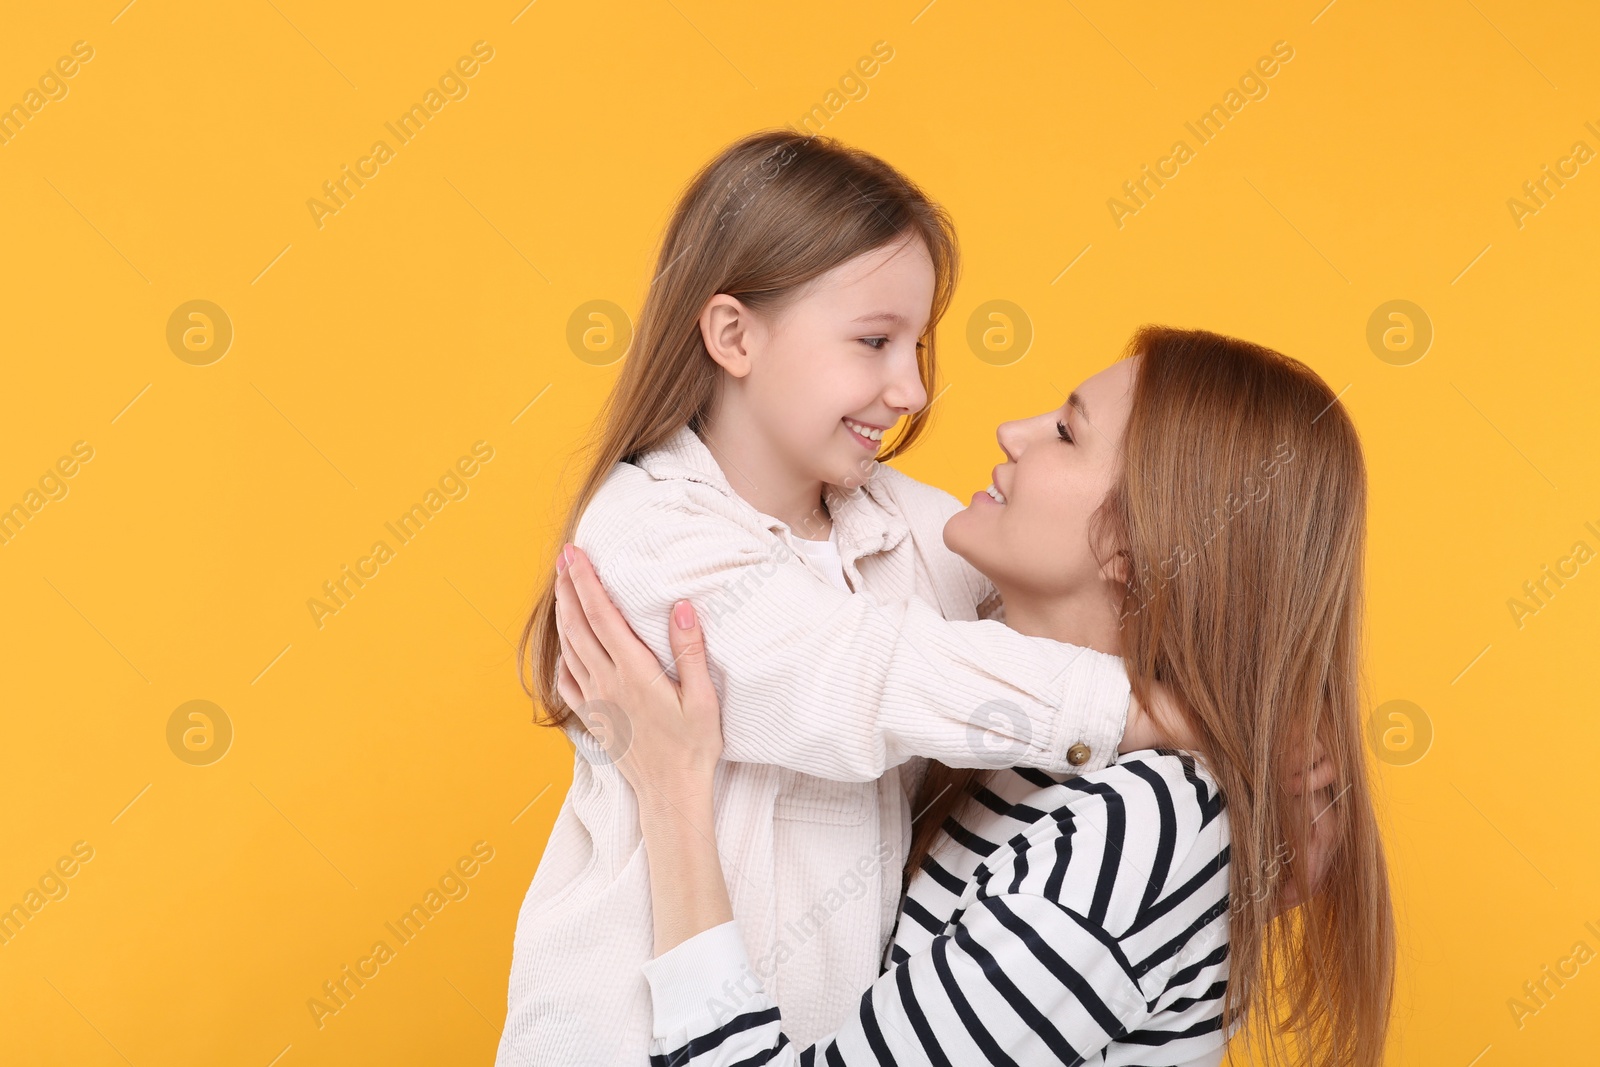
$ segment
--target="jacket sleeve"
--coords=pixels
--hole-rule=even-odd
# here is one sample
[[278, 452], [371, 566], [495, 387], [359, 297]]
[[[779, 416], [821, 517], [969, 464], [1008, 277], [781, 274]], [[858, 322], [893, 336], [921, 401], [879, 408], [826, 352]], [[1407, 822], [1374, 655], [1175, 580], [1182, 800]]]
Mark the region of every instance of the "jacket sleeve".
[[[1091, 772], [1114, 762], [1129, 704], [1129, 685], [1121, 658], [1020, 633], [994, 620], [950, 621], [917, 597], [888, 604], [820, 582], [782, 542], [751, 530], [689, 497], [652, 500], [621, 492], [629, 507], [589, 507], [575, 535], [620, 611], [673, 677], [666, 622], [674, 601], [688, 598], [701, 618], [712, 677], [721, 699], [725, 759], [776, 765], [834, 781], [871, 781], [916, 755], [957, 767], [1030, 766], [1061, 773]], [[1073, 765], [1067, 754], [1078, 743], [1088, 747], [1088, 759]]]
[[756, 979], [734, 921], [708, 929], [644, 964], [653, 1009], [652, 1067], [730, 1067], [737, 1064], [898, 1064], [902, 1067], [987, 1063], [1080, 1063], [1126, 1035], [1151, 1013], [1116, 941], [1103, 930], [1045, 897], [1023, 893], [981, 897], [950, 931], [936, 937], [928, 949], [894, 964], [861, 996], [856, 1013], [838, 1030], [803, 1049], [784, 1033], [780, 1011]]

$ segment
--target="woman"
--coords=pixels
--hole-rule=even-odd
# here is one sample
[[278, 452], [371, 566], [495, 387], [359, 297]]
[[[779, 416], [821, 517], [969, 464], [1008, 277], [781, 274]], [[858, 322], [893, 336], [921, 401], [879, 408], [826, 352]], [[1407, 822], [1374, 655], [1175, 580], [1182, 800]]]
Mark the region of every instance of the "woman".
[[[1161, 743], [1074, 779], [1033, 770], [932, 769], [923, 790], [904, 902], [886, 968], [848, 1024], [810, 1049], [795, 1048], [752, 972], [729, 906], [711, 809], [721, 751], [717, 704], [690, 606], [677, 605], [671, 631], [681, 690], [609, 606], [587, 561], [568, 548], [558, 594], [562, 625], [561, 693], [599, 735], [638, 795], [654, 906], [656, 958], [646, 966], [656, 1015], [652, 1051], [659, 1063], [826, 1062], [1216, 1064], [1239, 1026], [1262, 1062], [1376, 1066], [1381, 1060], [1393, 981], [1393, 928], [1385, 866], [1363, 763], [1357, 685], [1366, 479], [1356, 432], [1331, 390], [1304, 365], [1267, 349], [1214, 334], [1149, 327], [1134, 335], [1125, 358], [1084, 382], [1060, 410], [1002, 426], [995, 488], [948, 522], [945, 542], [993, 581], [1005, 601], [1007, 626], [1123, 657], [1133, 690], [1166, 726]], [[1271, 768], [1320, 744], [1334, 773], [1333, 803], [1301, 806]], [[1313, 897], [1302, 866], [1280, 862], [1329, 834], [1329, 872]]]

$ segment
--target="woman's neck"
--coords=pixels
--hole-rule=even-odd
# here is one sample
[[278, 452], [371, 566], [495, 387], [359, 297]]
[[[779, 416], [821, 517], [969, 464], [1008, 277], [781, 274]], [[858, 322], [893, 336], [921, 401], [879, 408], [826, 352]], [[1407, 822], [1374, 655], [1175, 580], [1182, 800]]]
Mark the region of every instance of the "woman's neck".
[[[1023, 633], [1043, 637], [1121, 657], [1123, 653], [1120, 622], [1109, 593], [1085, 598], [1043, 598], [1023, 590], [1001, 590], [1007, 625]], [[1206, 754], [1193, 718], [1169, 687], [1155, 681], [1146, 681], [1143, 698], [1133, 702], [1118, 751], [1124, 753], [1143, 748], [1173, 748]]]
[[1115, 610], [1101, 597], [1092, 602], [1082, 597], [1043, 597], [1026, 590], [1001, 588], [1006, 625], [1024, 634], [1043, 637], [1113, 655], [1122, 655], [1122, 646]]

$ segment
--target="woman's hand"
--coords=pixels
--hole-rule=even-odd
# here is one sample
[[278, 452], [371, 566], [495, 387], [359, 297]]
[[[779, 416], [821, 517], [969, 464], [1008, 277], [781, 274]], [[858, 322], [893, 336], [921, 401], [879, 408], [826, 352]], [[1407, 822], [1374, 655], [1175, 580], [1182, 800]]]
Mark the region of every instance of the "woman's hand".
[[719, 702], [706, 663], [703, 635], [689, 602], [677, 602], [669, 622], [669, 643], [681, 682], [675, 686], [608, 597], [589, 561], [575, 546], [566, 545], [558, 563], [557, 624], [561, 647], [558, 692], [580, 717], [635, 792], [650, 878], [655, 952], [657, 956], [698, 934], [734, 918], [716, 842], [713, 796], [714, 773], [722, 751]]
[[638, 795], [642, 816], [709, 799], [715, 768], [722, 751], [719, 704], [706, 663], [703, 635], [691, 605], [686, 600], [674, 605], [668, 639], [681, 682], [674, 684], [608, 597], [588, 558], [574, 546], [566, 545], [557, 564], [556, 609], [561, 651], [557, 688]]
[[1338, 787], [1333, 761], [1326, 757], [1325, 748], [1320, 741], [1313, 741], [1310, 770], [1293, 772], [1287, 778], [1286, 789], [1310, 824], [1310, 836], [1300, 857], [1291, 855], [1290, 860], [1303, 859], [1303, 872], [1309, 891], [1304, 899], [1294, 878], [1285, 879], [1279, 905], [1280, 914], [1300, 905], [1316, 893], [1330, 866], [1338, 824], [1337, 812], [1333, 807], [1346, 790]]

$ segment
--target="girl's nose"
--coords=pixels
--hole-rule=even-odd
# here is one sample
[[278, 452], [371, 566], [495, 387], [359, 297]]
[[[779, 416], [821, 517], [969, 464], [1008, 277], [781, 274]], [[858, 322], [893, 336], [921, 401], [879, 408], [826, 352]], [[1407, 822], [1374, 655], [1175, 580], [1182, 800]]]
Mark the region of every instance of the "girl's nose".
[[927, 393], [922, 381], [919, 362], [914, 348], [908, 357], [897, 359], [890, 382], [884, 393], [884, 402], [902, 414], [910, 414], [921, 410], [927, 403]]

